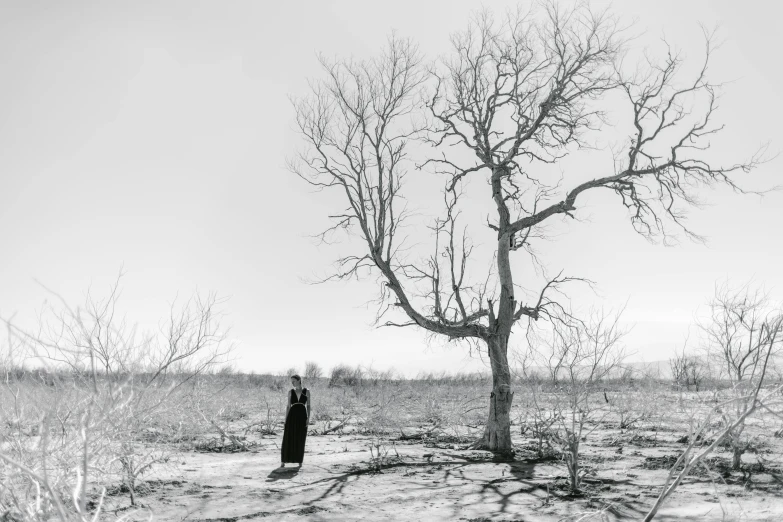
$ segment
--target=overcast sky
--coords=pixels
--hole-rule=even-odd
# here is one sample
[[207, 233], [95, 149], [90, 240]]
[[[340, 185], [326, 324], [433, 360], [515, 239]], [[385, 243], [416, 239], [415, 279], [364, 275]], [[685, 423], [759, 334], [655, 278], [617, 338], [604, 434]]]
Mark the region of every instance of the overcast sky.
[[[476, 2], [393, 1], [46, 2], [0, 1], [0, 316], [30, 324], [47, 295], [36, 279], [77, 305], [89, 287], [95, 295], [104, 295], [122, 267], [122, 306], [129, 319], [149, 326], [165, 315], [173, 299], [211, 290], [226, 298], [226, 321], [237, 344], [235, 365], [246, 371], [279, 371], [312, 359], [327, 368], [341, 362], [406, 372], [471, 370], [481, 366], [462, 348], [435, 343], [427, 346], [422, 332], [372, 328], [374, 310], [363, 304], [376, 296], [373, 282], [311, 286], [301, 279], [327, 272], [337, 250], [320, 248], [308, 236], [327, 226], [326, 215], [336, 209], [287, 171], [284, 160], [299, 146], [288, 96], [305, 93], [308, 77], [318, 77], [317, 51], [336, 57], [364, 57], [382, 46], [391, 30], [413, 39], [430, 58], [448, 51], [448, 34], [465, 28]], [[539, 248], [550, 267], [594, 280], [600, 293], [595, 303], [615, 309], [628, 302], [625, 320], [636, 325], [626, 341], [638, 360], [665, 360], [684, 341], [695, 314], [712, 293], [716, 281], [761, 282], [778, 298], [783, 291], [782, 192], [761, 199], [720, 190], [703, 194], [710, 207], [691, 212], [690, 226], [710, 239], [707, 246], [685, 242], [675, 247], [652, 245], [634, 233], [618, 200], [610, 195], [591, 197], [579, 212], [587, 221], [573, 224], [562, 237]], [[614, 11], [644, 33], [637, 43], [655, 52], [662, 34], [694, 60], [702, 58], [700, 23], [718, 27], [725, 43], [715, 57], [711, 78], [728, 82], [717, 118], [727, 126], [719, 147], [741, 161], [767, 140], [775, 151], [783, 150], [783, 79], [779, 55], [783, 12], [777, 2], [629, 1], [615, 2]], [[752, 189], [780, 184], [781, 160], [760, 167], [746, 182]], [[499, 11], [512, 2], [485, 2]]]

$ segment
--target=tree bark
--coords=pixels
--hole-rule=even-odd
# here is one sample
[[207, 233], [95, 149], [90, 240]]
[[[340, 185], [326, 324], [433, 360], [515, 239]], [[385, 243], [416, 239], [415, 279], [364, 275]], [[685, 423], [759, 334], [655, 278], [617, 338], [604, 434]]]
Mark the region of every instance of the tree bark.
[[[732, 464], [731, 471], [740, 471], [742, 464], [742, 456], [745, 452], [746, 448], [742, 440], [742, 436], [745, 426], [741, 425], [736, 428], [736, 429], [729, 432], [728, 437], [729, 442], [732, 452]], [[742, 411], [738, 405], [736, 415], [739, 416]]]
[[569, 483], [570, 493], [574, 495], [578, 494], [580, 490], [579, 463], [579, 447], [580, 443], [579, 436], [575, 433], [573, 433], [570, 443], [569, 451], [566, 455], [566, 463], [569, 474]]
[[497, 336], [487, 339], [488, 349], [491, 365], [493, 381], [493, 387], [490, 396], [489, 412], [483, 436], [475, 447], [479, 449], [484, 449], [508, 456], [513, 456], [513, 449], [511, 439], [511, 422], [510, 415], [514, 394], [511, 388], [510, 371], [507, 356], [508, 336]]
[[744, 452], [742, 448], [736, 446], [733, 448], [732, 463], [732, 470], [737, 471], [741, 469], [742, 459], [742, 455]]
[[493, 379], [493, 387], [490, 397], [490, 405], [488, 417], [483, 437], [477, 446], [509, 457], [513, 456], [510, 415], [513, 398], [507, 352], [511, 330], [515, 321], [514, 317], [516, 305], [510, 261], [510, 245], [513, 234], [510, 223], [510, 214], [503, 195], [501, 179], [508, 174], [506, 167], [493, 169], [492, 182], [492, 196], [498, 211], [498, 232], [497, 265], [500, 284], [500, 294], [496, 317], [492, 312], [492, 304], [489, 302], [490, 314], [489, 328], [491, 333], [486, 338]]

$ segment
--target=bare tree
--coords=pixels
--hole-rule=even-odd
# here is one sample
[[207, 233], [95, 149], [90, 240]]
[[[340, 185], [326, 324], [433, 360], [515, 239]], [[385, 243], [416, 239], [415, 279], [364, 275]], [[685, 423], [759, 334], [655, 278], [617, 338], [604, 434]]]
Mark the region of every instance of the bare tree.
[[[735, 291], [725, 284], [716, 288], [715, 296], [710, 305], [710, 319], [701, 327], [707, 338], [707, 353], [722, 370], [722, 375], [729, 380], [734, 397], [731, 407], [734, 411], [725, 413], [731, 418], [738, 418], [742, 412], [750, 407], [750, 391], [758, 386], [769, 366], [774, 363], [783, 342], [783, 313], [772, 305], [767, 294], [747, 286]], [[746, 425], [741, 422], [726, 433], [727, 441], [732, 451], [732, 470], [740, 470], [742, 454], [747, 450], [749, 442], [742, 436]]]
[[[657, 499], [643, 520], [647, 522], [653, 520], [660, 508], [681, 483], [684, 478], [711, 453], [727, 440], [731, 442], [740, 436], [748, 419], [757, 411], [764, 410], [777, 414], [780, 407], [780, 394], [783, 389], [782, 384], [766, 385], [765, 380], [783, 328], [783, 316], [766, 316], [764, 329], [767, 333], [758, 332], [765, 341], [758, 341], [759, 354], [742, 387], [734, 387], [735, 394], [727, 400], [716, 405], [708, 414], [697, 429], [690, 434], [688, 445], [669, 471]], [[712, 304], [720, 309], [727, 303], [732, 303], [733, 299], [724, 300], [729, 294], [718, 292], [719, 298]], [[715, 425], [714, 420], [719, 415], [721, 420], [717, 429], [710, 433], [711, 428]], [[712, 440], [706, 447], [699, 447], [699, 441]], [[735, 449], [733, 465], [739, 466], [737, 454]], [[745, 303], [744, 298], [738, 301], [743, 307]], [[734, 299], [741, 294], [733, 294]], [[722, 318], [722, 313], [718, 313], [718, 317]]]
[[[357, 236], [356, 250], [339, 259], [333, 279], [351, 279], [373, 272], [382, 280], [378, 318], [399, 310], [407, 320], [387, 320], [383, 325], [419, 327], [452, 340], [463, 340], [487, 353], [493, 376], [487, 424], [478, 446], [501, 452], [511, 452], [510, 413], [513, 398], [507, 348], [515, 323], [551, 318], [564, 310], [556, 298], [565, 283], [584, 279], [562, 275], [548, 276], [522, 300], [513, 276], [512, 254], [525, 251], [535, 263], [533, 246], [545, 233], [544, 226], [564, 216], [575, 217], [579, 196], [593, 189], [611, 189], [628, 210], [633, 228], [646, 238], [670, 241], [672, 223], [689, 237], [698, 238], [683, 223], [685, 207], [694, 203], [699, 186], [723, 184], [739, 191], [731, 174], [749, 171], [760, 162], [757, 156], [743, 163], [721, 167], [709, 162], [707, 139], [722, 128], [713, 124], [717, 86], [707, 80], [707, 67], [713, 47], [711, 35], [706, 35], [706, 57], [693, 78], [681, 79], [683, 60], [669, 49], [660, 63], [651, 58], [629, 75], [623, 62], [624, 30], [610, 14], [592, 12], [584, 3], [568, 9], [549, 2], [536, 12], [512, 12], [498, 22], [487, 12], [477, 15], [466, 31], [453, 35], [451, 55], [426, 70], [418, 50], [411, 42], [392, 37], [383, 53], [367, 61], [321, 61], [326, 77], [312, 82], [312, 94], [294, 101], [297, 126], [307, 146], [289, 165], [293, 172], [318, 189], [336, 189], [347, 206], [331, 216], [335, 223], [320, 235], [325, 242], [342, 229]], [[631, 134], [615, 157], [613, 170], [563, 191], [558, 180], [547, 179], [548, 167], [580, 149], [592, 147], [593, 137], [606, 128], [605, 106], [620, 93]], [[433, 221], [431, 255], [414, 261], [403, 228], [412, 216], [403, 197], [402, 183], [411, 166], [445, 177], [443, 213]], [[464, 198], [480, 195], [492, 206], [493, 217], [486, 222], [493, 246], [486, 265], [477, 267], [478, 251], [461, 219]], [[489, 181], [488, 192], [466, 191], [476, 175]]]

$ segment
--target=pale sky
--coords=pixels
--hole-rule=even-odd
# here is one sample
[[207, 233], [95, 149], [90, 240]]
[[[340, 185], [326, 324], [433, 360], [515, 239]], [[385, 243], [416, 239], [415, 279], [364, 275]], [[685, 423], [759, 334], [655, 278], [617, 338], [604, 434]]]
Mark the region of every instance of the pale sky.
[[[308, 78], [319, 74], [316, 52], [339, 57], [365, 57], [381, 47], [392, 30], [417, 42], [429, 58], [448, 51], [448, 34], [465, 28], [470, 14], [482, 4], [465, 1], [256, 1], [12, 2], [0, 1], [0, 316], [28, 325], [47, 296], [36, 279], [78, 305], [88, 288], [103, 296], [122, 266], [125, 271], [121, 304], [129, 320], [150, 326], [166, 315], [171, 300], [201, 290], [227, 297], [226, 321], [237, 344], [234, 365], [246, 371], [280, 371], [312, 359], [327, 368], [342, 362], [405, 372], [470, 370], [482, 367], [463, 348], [435, 343], [427, 347], [423, 331], [373, 328], [374, 309], [363, 305], [376, 296], [373, 281], [310, 286], [301, 279], [326, 273], [340, 248], [323, 248], [307, 237], [328, 226], [326, 215], [339, 208], [312, 191], [285, 169], [285, 160], [301, 143], [294, 130], [289, 94], [304, 94]], [[569, 225], [562, 237], [539, 248], [550, 269], [595, 280], [600, 296], [575, 293], [582, 302], [617, 308], [628, 301], [625, 320], [636, 325], [626, 342], [637, 360], [665, 360], [684, 340], [696, 311], [710, 298], [716, 281], [761, 282], [779, 299], [783, 291], [782, 192], [761, 199], [720, 190], [703, 194], [710, 207], [691, 211], [690, 226], [710, 239], [706, 246], [683, 241], [678, 247], [653, 246], [634, 233], [618, 200], [610, 195], [590, 195], [578, 215], [591, 221]], [[630, 1], [615, 2], [614, 11], [645, 34], [637, 42], [654, 52], [662, 34], [695, 61], [702, 57], [700, 22], [719, 29], [725, 44], [715, 56], [711, 78], [734, 82], [725, 89], [717, 119], [727, 125], [714, 153], [742, 161], [761, 144], [770, 141], [773, 151], [783, 151], [783, 79], [779, 55], [783, 11], [778, 2]], [[780, 158], [748, 175], [745, 185], [757, 189], [782, 183]], [[499, 12], [513, 2], [485, 2]], [[574, 163], [563, 163], [566, 187]], [[611, 169], [611, 161], [590, 166]]]

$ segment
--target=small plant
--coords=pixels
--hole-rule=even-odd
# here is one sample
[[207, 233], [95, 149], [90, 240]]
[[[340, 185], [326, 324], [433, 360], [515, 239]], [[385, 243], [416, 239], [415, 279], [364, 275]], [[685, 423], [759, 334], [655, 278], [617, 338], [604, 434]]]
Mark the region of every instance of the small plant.
[[545, 405], [543, 401], [542, 386], [534, 384], [531, 387], [531, 392], [529, 396], [529, 403], [524, 405], [526, 413], [524, 417], [520, 419], [520, 434], [524, 435], [528, 434], [532, 436], [535, 442], [535, 450], [538, 458], [545, 458], [547, 450], [552, 450], [552, 441], [556, 434], [556, 427], [561, 420], [561, 413]]
[[120, 474], [122, 481], [128, 492], [131, 506], [136, 506], [136, 490], [138, 479], [153, 467], [160, 464], [168, 463], [172, 457], [172, 453], [164, 447], [143, 448], [138, 444], [131, 441], [127, 441], [120, 445], [120, 452], [117, 461], [120, 465]]
[[264, 396], [265, 412], [260, 425], [260, 433], [263, 435], [275, 435], [276, 433], [275, 428], [280, 420], [280, 416], [270, 405], [268, 399]]
[[624, 430], [630, 430], [636, 428], [642, 423], [650, 420], [654, 418], [656, 413], [657, 398], [652, 390], [644, 390], [642, 391], [622, 388], [608, 395], [605, 395], [607, 401], [611, 412], [616, 416], [619, 429]]
[[[382, 472], [383, 467], [388, 465], [394, 461], [400, 460], [401, 458], [396, 448], [394, 441], [389, 442], [381, 438], [374, 438], [369, 442], [370, 456], [370, 464], [373, 470], [377, 472]], [[394, 452], [394, 456], [390, 456], [390, 452]]]

